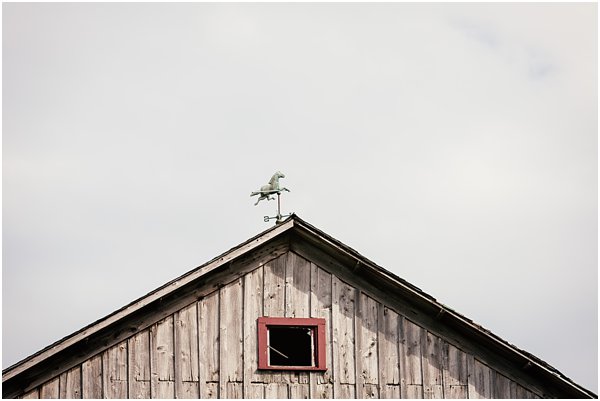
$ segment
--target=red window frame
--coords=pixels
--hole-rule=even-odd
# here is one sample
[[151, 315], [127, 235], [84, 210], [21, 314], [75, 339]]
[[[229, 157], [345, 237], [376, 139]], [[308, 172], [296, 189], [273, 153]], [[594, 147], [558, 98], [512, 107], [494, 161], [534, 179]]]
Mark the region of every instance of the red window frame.
[[[272, 317], [259, 317], [257, 322], [258, 330], [258, 369], [269, 370], [285, 370], [308, 371], [326, 371], [326, 354], [325, 327], [326, 321], [322, 318], [294, 318]], [[268, 348], [268, 329], [273, 326], [282, 327], [308, 327], [313, 329], [315, 334], [313, 338], [315, 342], [314, 347], [314, 356], [315, 366], [273, 366], [269, 365]]]

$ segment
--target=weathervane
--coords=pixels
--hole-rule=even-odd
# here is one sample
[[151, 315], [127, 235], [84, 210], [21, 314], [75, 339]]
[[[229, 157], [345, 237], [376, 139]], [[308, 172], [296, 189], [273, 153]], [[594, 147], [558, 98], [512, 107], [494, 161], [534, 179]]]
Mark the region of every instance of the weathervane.
[[271, 178], [268, 184], [264, 185], [257, 191], [252, 192], [250, 196], [260, 195], [257, 201], [254, 205], [256, 206], [262, 200], [273, 200], [276, 198], [269, 196], [277, 193], [277, 215], [273, 217], [264, 216], [264, 221], [268, 222], [272, 219], [276, 219], [276, 224], [281, 223], [283, 217], [287, 217], [292, 214], [282, 215], [281, 213], [280, 196], [282, 191], [290, 192], [290, 190], [284, 187], [282, 189], [279, 184], [279, 178], [285, 178], [285, 175], [278, 170]]

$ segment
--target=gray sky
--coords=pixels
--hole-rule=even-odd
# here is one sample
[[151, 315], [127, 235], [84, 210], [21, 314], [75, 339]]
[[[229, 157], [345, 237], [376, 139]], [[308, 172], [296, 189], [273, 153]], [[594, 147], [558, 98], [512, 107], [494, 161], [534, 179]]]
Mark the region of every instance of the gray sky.
[[111, 312], [269, 227], [261, 218], [276, 211], [274, 202], [255, 205], [249, 195], [279, 169], [287, 175], [281, 182], [293, 191], [283, 197], [284, 212], [293, 212], [502, 337], [550, 363], [577, 382], [597, 392], [598, 309], [597, 246], [597, 5], [593, 3], [468, 4], [313, 4], [3, 3], [3, 140], [2, 367], [6, 367]]

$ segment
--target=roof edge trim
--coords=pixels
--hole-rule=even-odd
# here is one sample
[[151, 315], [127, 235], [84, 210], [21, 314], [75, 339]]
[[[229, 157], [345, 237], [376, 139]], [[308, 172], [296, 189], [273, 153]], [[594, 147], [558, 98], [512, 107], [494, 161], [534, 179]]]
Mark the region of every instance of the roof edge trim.
[[59, 340], [39, 351], [4, 369], [2, 373], [2, 382], [11, 379], [33, 366], [49, 358], [72, 345], [96, 333], [132, 313], [165, 296], [200, 277], [233, 260], [241, 255], [258, 247], [294, 227], [294, 214], [292, 216], [246, 241], [240, 245], [227, 251], [208, 262], [190, 271], [126, 305], [118, 310]]
[[335, 248], [359, 262], [374, 270], [388, 280], [392, 281], [395, 285], [400, 286], [415, 296], [437, 307], [458, 323], [483, 336], [500, 348], [505, 350], [526, 360], [533, 364], [539, 369], [554, 377], [581, 394], [587, 397], [597, 398], [596, 394], [575, 382], [566, 376], [554, 367], [526, 351], [519, 348], [479, 325], [470, 319], [464, 316], [438, 301], [433, 297], [423, 291], [419, 288], [409, 283], [363, 256], [355, 250], [296, 216], [295, 217], [298, 223], [298, 227], [308, 231], [325, 241]]

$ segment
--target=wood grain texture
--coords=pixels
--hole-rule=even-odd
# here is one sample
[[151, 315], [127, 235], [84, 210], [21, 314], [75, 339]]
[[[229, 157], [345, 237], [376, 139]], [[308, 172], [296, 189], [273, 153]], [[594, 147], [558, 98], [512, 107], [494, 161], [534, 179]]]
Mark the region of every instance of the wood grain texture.
[[513, 393], [511, 396], [511, 381], [507, 378], [499, 373], [494, 371], [493, 378], [494, 383], [493, 386], [493, 397], [497, 399], [508, 399], [515, 398], [516, 394], [516, 389], [512, 389]]
[[350, 384], [340, 383], [337, 390], [339, 395], [336, 395], [335, 398], [348, 399], [352, 399], [356, 398], [356, 388], [355, 384]]
[[175, 394], [176, 398], [198, 398], [199, 394], [199, 358], [198, 335], [197, 302], [175, 313], [174, 317], [175, 329], [175, 339], [174, 343], [175, 351], [175, 359], [174, 363], [175, 373]]
[[424, 329], [407, 319], [403, 318], [400, 321], [400, 336], [399, 349], [401, 377], [401, 398], [423, 398], [422, 364], [421, 359], [422, 348], [421, 343], [424, 336]]
[[287, 383], [276, 382], [272, 382], [265, 385], [265, 399], [289, 399], [288, 387]]
[[244, 398], [249, 399], [264, 399], [265, 397], [265, 385], [262, 383], [252, 383], [252, 382], [247, 385], [246, 393], [244, 394]]
[[424, 398], [431, 399], [437, 399], [444, 398], [443, 377], [443, 343], [442, 339], [426, 331], [426, 335], [422, 342], [422, 368], [423, 384]]
[[379, 380], [378, 357], [378, 302], [369, 297], [361, 291], [358, 296], [357, 313], [355, 320], [356, 344], [357, 389], [357, 398], [379, 398], [378, 384]]
[[150, 386], [151, 379], [150, 366], [150, 337], [149, 330], [145, 330], [128, 339], [128, 354], [129, 376], [128, 380], [129, 388], [129, 397], [135, 399], [146, 399], [151, 397]]
[[311, 393], [311, 397], [309, 398], [316, 399], [329, 399], [334, 398], [333, 395], [333, 384], [331, 383], [323, 383], [317, 385], [316, 390], [310, 390], [315, 392]]
[[[243, 297], [242, 280], [239, 279], [223, 287], [220, 291], [220, 357], [220, 366], [219, 385], [221, 398], [242, 398], [238, 394], [237, 386], [228, 383], [242, 383], [243, 379], [243, 361], [242, 357], [243, 349], [243, 327], [242, 323], [243, 309]], [[242, 391], [241, 385], [239, 390]]]
[[57, 377], [43, 384], [40, 389], [40, 399], [59, 399], [60, 394], [59, 393], [59, 377]]
[[[270, 261], [264, 265], [263, 310], [263, 315], [271, 317], [283, 317], [285, 314], [285, 286], [286, 270], [287, 254], [286, 254]], [[260, 373], [264, 383], [289, 383], [290, 375], [274, 371], [268, 371]], [[265, 388], [265, 396], [268, 398], [274, 394], [278, 394], [283, 391], [272, 386]], [[286, 397], [287, 399], [287, 384], [286, 387]]]
[[331, 317], [332, 305], [332, 289], [331, 285], [332, 275], [319, 267], [313, 263], [310, 264], [311, 274], [311, 288], [310, 295], [311, 317], [325, 319], [326, 323], [325, 328], [326, 350], [326, 361], [327, 371], [323, 372], [310, 372], [310, 398], [331, 398], [333, 389], [332, 368], [333, 352], [331, 328], [332, 321]]
[[[291, 318], [305, 318], [310, 317], [310, 262], [303, 258], [292, 252], [288, 252], [286, 260], [285, 281], [285, 307], [284, 316]], [[294, 386], [296, 393], [292, 394], [290, 386], [290, 397], [302, 394], [309, 391], [309, 374], [306, 372], [300, 372], [286, 373], [282, 372], [282, 380], [291, 383], [303, 383], [303, 386]]]
[[493, 372], [489, 367], [478, 360], [469, 356], [467, 359], [469, 372], [468, 392], [469, 398], [478, 399], [488, 399], [493, 397]]
[[380, 398], [400, 398], [399, 387], [400, 382], [399, 359], [399, 351], [398, 346], [399, 338], [398, 334], [399, 326], [398, 320], [399, 316], [396, 312], [381, 304], [378, 311], [378, 356], [380, 388]]
[[82, 398], [81, 385], [81, 367], [77, 366], [60, 375], [59, 377], [60, 399], [75, 399]]
[[173, 316], [169, 316], [156, 324], [150, 328], [151, 364], [151, 393], [153, 398], [174, 398], [175, 394], [174, 377], [174, 321]]
[[292, 252], [288, 252], [286, 263], [285, 290], [285, 317], [296, 318], [301, 318], [310, 317], [310, 263], [305, 259]]
[[217, 382], [206, 382], [203, 392], [204, 396], [204, 398], [209, 399], [218, 399], [219, 397], [219, 383]]
[[355, 333], [354, 330], [355, 306], [356, 292], [355, 288], [340, 280], [337, 276], [332, 275], [332, 311], [333, 379], [333, 396], [336, 398], [355, 398], [356, 394]]
[[98, 399], [103, 398], [102, 369], [102, 358], [100, 354], [85, 361], [82, 365], [82, 397], [88, 399]]
[[230, 399], [242, 399], [243, 397], [243, 386], [241, 382], [231, 382], [231, 381], [226, 383], [225, 393], [227, 398]]
[[285, 285], [286, 269], [287, 253], [269, 262], [264, 266], [264, 316], [277, 317], [283, 317], [285, 314]]
[[257, 329], [257, 320], [263, 313], [263, 268], [261, 267], [245, 275], [244, 280], [244, 298], [243, 321], [243, 331], [244, 335], [243, 344], [244, 353], [243, 389], [244, 398], [264, 398], [264, 390], [262, 382], [262, 376], [258, 370], [258, 352]]
[[350, 384], [354, 385], [356, 383], [355, 358], [355, 328], [354, 324], [356, 292], [355, 288], [341, 281], [335, 276], [332, 283], [335, 283], [333, 298], [333, 319], [334, 335], [337, 340], [337, 367], [335, 379], [340, 384]]
[[201, 398], [216, 398], [220, 395], [218, 391], [219, 375], [220, 336], [219, 312], [220, 308], [219, 303], [219, 291], [215, 291], [198, 302], [199, 320], [199, 359], [199, 389]]
[[311, 398], [310, 396], [310, 392], [309, 385], [306, 383], [293, 383], [289, 385], [289, 398], [292, 399], [306, 399]]
[[466, 353], [454, 346], [444, 341], [443, 348], [443, 368], [444, 394], [445, 398], [458, 399], [464, 399], [468, 397], [468, 380], [467, 357]]
[[127, 342], [124, 341], [106, 350], [102, 355], [103, 375], [103, 394], [108, 398], [128, 398], [128, 389]]
[[381, 398], [384, 399], [399, 399], [400, 397], [400, 384], [392, 384], [394, 385], [387, 384], [383, 384], [381, 385], [380, 386], [380, 390]]

